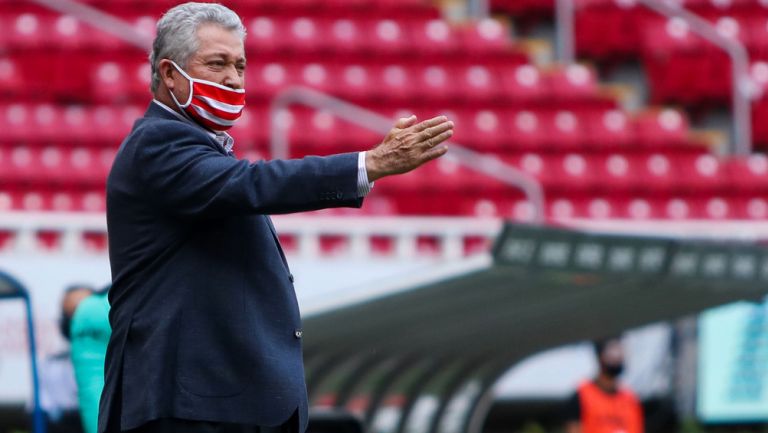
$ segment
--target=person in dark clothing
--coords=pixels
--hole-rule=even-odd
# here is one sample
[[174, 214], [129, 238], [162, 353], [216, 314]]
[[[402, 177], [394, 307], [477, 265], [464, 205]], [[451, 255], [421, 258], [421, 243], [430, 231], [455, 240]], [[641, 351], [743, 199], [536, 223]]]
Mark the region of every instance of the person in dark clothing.
[[173, 7], [159, 20], [150, 58], [153, 100], [120, 147], [107, 180], [107, 217], [112, 286], [109, 292], [111, 334], [106, 354], [104, 387], [99, 406], [98, 432], [302, 432], [307, 426], [307, 397], [302, 354], [302, 326], [292, 275], [269, 215], [338, 207], [359, 207], [377, 179], [410, 171], [448, 152], [442, 143], [452, 135], [453, 125], [444, 115], [418, 123], [415, 116], [399, 119], [380, 144], [360, 143], [367, 151], [299, 159], [250, 162], [233, 156], [234, 139], [225, 132], [236, 123], [245, 106], [245, 28], [235, 12], [216, 3], [186, 3]]
[[[52, 433], [82, 433], [83, 429], [79, 416], [78, 393], [69, 346], [67, 348], [44, 358], [40, 363], [39, 369], [40, 391], [40, 403], [46, 418], [48, 431]], [[59, 321], [59, 330], [62, 336], [69, 344], [72, 318], [81, 301], [93, 293], [93, 287], [82, 284], [76, 284], [66, 288], [62, 297]]]

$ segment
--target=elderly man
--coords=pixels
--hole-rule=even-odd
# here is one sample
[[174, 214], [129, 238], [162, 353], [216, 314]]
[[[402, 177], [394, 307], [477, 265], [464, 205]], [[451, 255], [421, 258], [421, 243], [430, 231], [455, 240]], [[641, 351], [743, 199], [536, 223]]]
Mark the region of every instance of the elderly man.
[[176, 432], [289, 432], [304, 431], [307, 421], [307, 400], [301, 349], [302, 327], [291, 274], [268, 215], [336, 207], [359, 207], [376, 179], [412, 170], [448, 151], [441, 143], [452, 135], [453, 123], [440, 116], [417, 124], [415, 117], [400, 119], [379, 145], [365, 152], [280, 161], [250, 163], [232, 157], [233, 140], [225, 131], [234, 124], [245, 106], [244, 73], [246, 62], [243, 41], [246, 32], [237, 14], [219, 4], [189, 3], [173, 7], [160, 19], [151, 55], [153, 101], [121, 146], [109, 176], [107, 188], [107, 214], [113, 286], [109, 294], [112, 333], [107, 352], [104, 389], [99, 408], [99, 431]]

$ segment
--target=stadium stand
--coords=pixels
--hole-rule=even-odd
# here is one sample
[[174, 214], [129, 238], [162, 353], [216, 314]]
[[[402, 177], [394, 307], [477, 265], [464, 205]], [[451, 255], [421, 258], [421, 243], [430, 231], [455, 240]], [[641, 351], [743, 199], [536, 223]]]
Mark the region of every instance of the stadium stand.
[[[762, 219], [768, 212], [764, 194], [768, 187], [765, 157], [725, 158], [713, 156], [701, 138], [692, 132], [684, 111], [653, 106], [633, 114], [622, 107], [619, 97], [602, 85], [594, 69], [586, 64], [538, 66], [524, 40], [513, 39], [509, 21], [486, 19], [456, 24], [441, 19], [439, 9], [420, 0], [326, 1], [295, 1], [227, 2], [241, 14], [248, 28], [248, 114], [234, 130], [237, 154], [253, 159], [268, 157], [269, 103], [276, 94], [294, 84], [324, 91], [386, 115], [446, 113], [457, 121], [455, 140], [472, 149], [493, 154], [539, 179], [545, 187], [547, 218], [712, 219]], [[0, 2], [0, 47], [0, 210], [102, 212], [104, 182], [115, 150], [149, 100], [149, 69], [144, 52], [74, 19], [26, 2]], [[451, 161], [442, 159], [423, 170], [376, 185], [376, 205], [362, 208], [368, 215], [492, 216], [522, 219], [527, 207], [522, 195], [487, 177], [469, 171]], [[655, 79], [654, 66], [685, 59], [724, 64], [708, 50], [688, 57], [677, 54], [686, 44], [663, 44], [644, 36], [658, 26], [675, 28], [633, 8], [633, 2], [582, 1], [577, 18], [577, 44], [583, 54], [598, 58], [638, 54], [647, 62], [653, 84], [654, 101], [678, 100], [686, 87]], [[379, 139], [377, 135], [326, 113], [298, 107], [282, 118], [292, 124], [292, 156], [358, 150]], [[89, 4], [132, 23], [139, 32], [152, 34], [154, 21], [169, 3], [161, 1], [93, 1]], [[728, 91], [707, 81], [727, 82], [716, 74], [699, 74], [687, 81], [688, 65], [677, 74], [662, 73], [666, 79], [691, 85], [689, 102]], [[736, 1], [727, 12], [736, 17], [763, 17], [766, 6]], [[513, 5], [517, 15], [552, 7], [547, 1], [496, 2], [497, 8]], [[726, 14], [699, 1], [712, 18]], [[757, 136], [765, 129], [755, 115]], [[768, 74], [758, 62], [755, 74]]]
[[[578, 54], [582, 57], [609, 64], [639, 58], [649, 79], [652, 102], [680, 104], [699, 113], [704, 109], [729, 104], [731, 89], [731, 63], [726, 54], [690, 31], [688, 24], [679, 18], [666, 18], [647, 9], [634, 0], [577, 0], [576, 27], [575, 37]], [[720, 35], [744, 43], [752, 62], [751, 74], [755, 87], [755, 101], [753, 105], [753, 124], [755, 147], [764, 150], [768, 147], [768, 131], [763, 120], [768, 112], [768, 62], [768, 2], [761, 0], [683, 0], [675, 2], [712, 23]], [[543, 16], [552, 18], [554, 0], [493, 0], [493, 10], [529, 20]]]

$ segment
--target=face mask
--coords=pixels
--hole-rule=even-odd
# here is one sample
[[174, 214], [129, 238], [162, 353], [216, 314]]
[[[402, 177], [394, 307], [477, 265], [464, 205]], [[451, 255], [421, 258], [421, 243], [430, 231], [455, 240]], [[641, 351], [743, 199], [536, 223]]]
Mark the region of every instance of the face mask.
[[603, 364], [603, 372], [608, 376], [612, 378], [616, 378], [622, 374], [624, 370], [624, 365], [620, 363], [618, 364]]
[[59, 329], [62, 335], [65, 339], [69, 341], [70, 337], [71, 317], [65, 315], [60, 318], [59, 323]]
[[210, 81], [192, 78], [173, 61], [173, 66], [190, 82], [189, 97], [185, 103], [181, 104], [170, 90], [171, 97], [183, 113], [205, 127], [215, 131], [225, 131], [232, 127], [236, 121], [241, 115], [245, 105], [245, 89], [235, 89], [215, 83]]

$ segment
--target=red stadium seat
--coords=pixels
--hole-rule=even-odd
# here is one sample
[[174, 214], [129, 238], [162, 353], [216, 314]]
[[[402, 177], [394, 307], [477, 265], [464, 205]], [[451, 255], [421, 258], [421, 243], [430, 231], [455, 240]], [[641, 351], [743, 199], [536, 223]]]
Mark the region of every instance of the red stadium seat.
[[615, 153], [597, 157], [595, 163], [595, 167], [598, 176], [604, 180], [595, 187], [599, 190], [610, 193], [611, 192], [636, 193], [645, 189], [644, 185], [646, 176], [645, 158], [630, 154]]
[[687, 136], [688, 132], [688, 121], [681, 111], [666, 109], [642, 113], [637, 119], [637, 137], [640, 144], [648, 148], [666, 148], [680, 146], [688, 142]]
[[584, 126], [580, 118], [574, 112], [566, 110], [562, 110], [554, 112], [547, 112], [540, 116], [544, 123], [543, 132], [544, 136], [545, 146], [550, 149], [560, 149], [564, 151], [574, 150], [578, 150], [582, 148], [584, 143]]
[[[541, 69], [515, 43], [508, 22], [490, 19], [455, 25], [439, 18], [438, 9], [420, 0], [315, 0], [237, 2], [248, 30], [246, 45], [250, 63], [246, 71], [249, 108], [233, 130], [237, 155], [254, 162], [268, 157], [271, 128], [268, 110], [271, 98], [292, 85], [303, 85], [352, 101], [395, 118], [414, 113], [422, 119], [445, 113], [456, 122], [455, 142], [503, 158], [544, 183], [548, 216], [559, 218], [628, 218], [632, 219], [735, 218], [760, 219], [768, 216], [768, 165], [764, 156], [721, 161], [693, 143], [686, 116], [675, 110], [647, 109], [634, 118], [618, 107], [618, 100], [601, 91], [594, 68], [584, 65]], [[116, 150], [149, 100], [150, 71], [145, 52], [72, 18], [27, 5], [0, 8], [0, 44], [4, 49], [0, 60], [0, 209], [103, 212], [104, 183]], [[708, 103], [728, 101], [729, 62], [676, 20], [667, 20], [643, 10], [634, 0], [577, 0], [576, 32], [578, 52], [609, 61], [639, 55], [651, 79], [652, 98], [658, 102]], [[525, 220], [533, 211], [518, 193], [494, 178], [473, 172], [449, 159], [440, 159], [411, 174], [378, 183], [362, 212], [368, 215], [418, 214], [491, 216]], [[294, 107], [277, 117], [289, 127], [292, 156], [354, 151], [376, 145], [382, 135], [343, 121], [327, 112]], [[686, 0], [684, 5], [714, 23], [723, 35], [745, 42], [752, 59], [768, 61], [768, 7], [748, 0]], [[167, 1], [91, 0], [92, 4], [121, 17], [147, 36], [153, 35], [159, 12], [171, 4]], [[755, 142], [768, 149], [768, 66], [758, 60], [751, 73], [762, 95], [753, 109]], [[520, 0], [504, 6], [515, 14], [537, 14], [552, 8], [552, 0]], [[39, 236], [46, 245], [58, 245], [56, 233]], [[103, 239], [92, 238], [94, 248], [103, 248]], [[524, 34], [527, 17], [515, 25]], [[334, 210], [325, 214], [346, 215], [350, 211]]]
[[432, 19], [414, 23], [411, 30], [412, 41], [418, 51], [424, 55], [447, 55], [457, 53], [460, 48], [460, 37], [456, 29], [443, 20], [439, 19]]
[[470, 56], [492, 56], [510, 54], [513, 49], [511, 35], [511, 30], [503, 23], [497, 20], [491, 19], [485, 19], [470, 24], [461, 30], [461, 39], [462, 51]]
[[725, 167], [728, 185], [737, 191], [752, 194], [762, 194], [768, 192], [768, 157], [762, 154], [756, 154], [745, 158], [735, 158], [727, 161]]
[[633, 122], [622, 110], [604, 110], [592, 111], [584, 113], [582, 117], [585, 124], [587, 145], [599, 149], [626, 150], [633, 150], [636, 143], [635, 131]]
[[644, 156], [637, 166], [641, 171], [642, 169], [640, 178], [644, 181], [639, 186], [644, 191], [657, 194], [666, 191], [678, 191], [679, 187], [678, 180], [674, 171], [673, 164], [669, 157], [659, 153]]
[[457, 131], [455, 137], [456, 141], [467, 144], [482, 151], [499, 151], [506, 143], [508, 134], [504, 120], [504, 113], [496, 110], [481, 110], [477, 111], [471, 111], [449, 116], [457, 119], [455, 127]]
[[529, 64], [526, 64], [500, 69], [501, 89], [506, 99], [524, 105], [531, 102], [540, 101], [545, 99], [549, 96], [548, 89], [549, 91], [548, 83], [544, 81], [538, 68]]
[[359, 64], [352, 64], [350, 65], [337, 65], [332, 69], [331, 73], [334, 78], [330, 84], [331, 87], [330, 92], [345, 99], [360, 100], [373, 99], [377, 93], [378, 89], [378, 85], [377, 78], [374, 76], [375, 72], [370, 66]]
[[559, 102], [586, 101], [592, 100], [596, 98], [598, 92], [596, 75], [593, 70], [583, 65], [576, 64], [563, 68], [553, 70], [546, 75], [554, 98]]
[[727, 189], [725, 171], [717, 157], [709, 154], [704, 154], [695, 156], [678, 156], [675, 169], [681, 186], [692, 193], [703, 191], [715, 194], [724, 193]]
[[364, 43], [364, 39], [363, 35], [366, 30], [362, 27], [362, 23], [349, 18], [338, 18], [325, 22], [325, 28], [323, 31], [329, 41], [337, 52], [354, 53], [363, 51]]
[[545, 138], [544, 123], [537, 112], [527, 110], [511, 111], [505, 121], [509, 126], [509, 134], [508, 146], [517, 150], [523, 150], [527, 149], [536, 150], [544, 149], [546, 140]]
[[361, 21], [360, 24], [366, 35], [363, 39], [362, 49], [368, 52], [374, 52], [380, 55], [384, 55], [397, 54], [401, 53], [413, 43], [409, 27], [405, 21], [392, 19], [373, 19], [371, 20]]
[[18, 95], [25, 91], [24, 75], [12, 57], [4, 57], [1, 53], [0, 56], [0, 97], [11, 95]]
[[249, 97], [270, 99], [273, 96], [293, 83], [293, 65], [289, 65], [284, 63], [272, 62], [270, 63], [249, 65], [246, 71], [246, 85], [249, 90]]
[[53, 16], [29, 12], [6, 16], [6, 23], [9, 33], [4, 36], [8, 45], [20, 50], [25, 49], [40, 49], [49, 46], [53, 39], [52, 33], [47, 30], [52, 28]]

